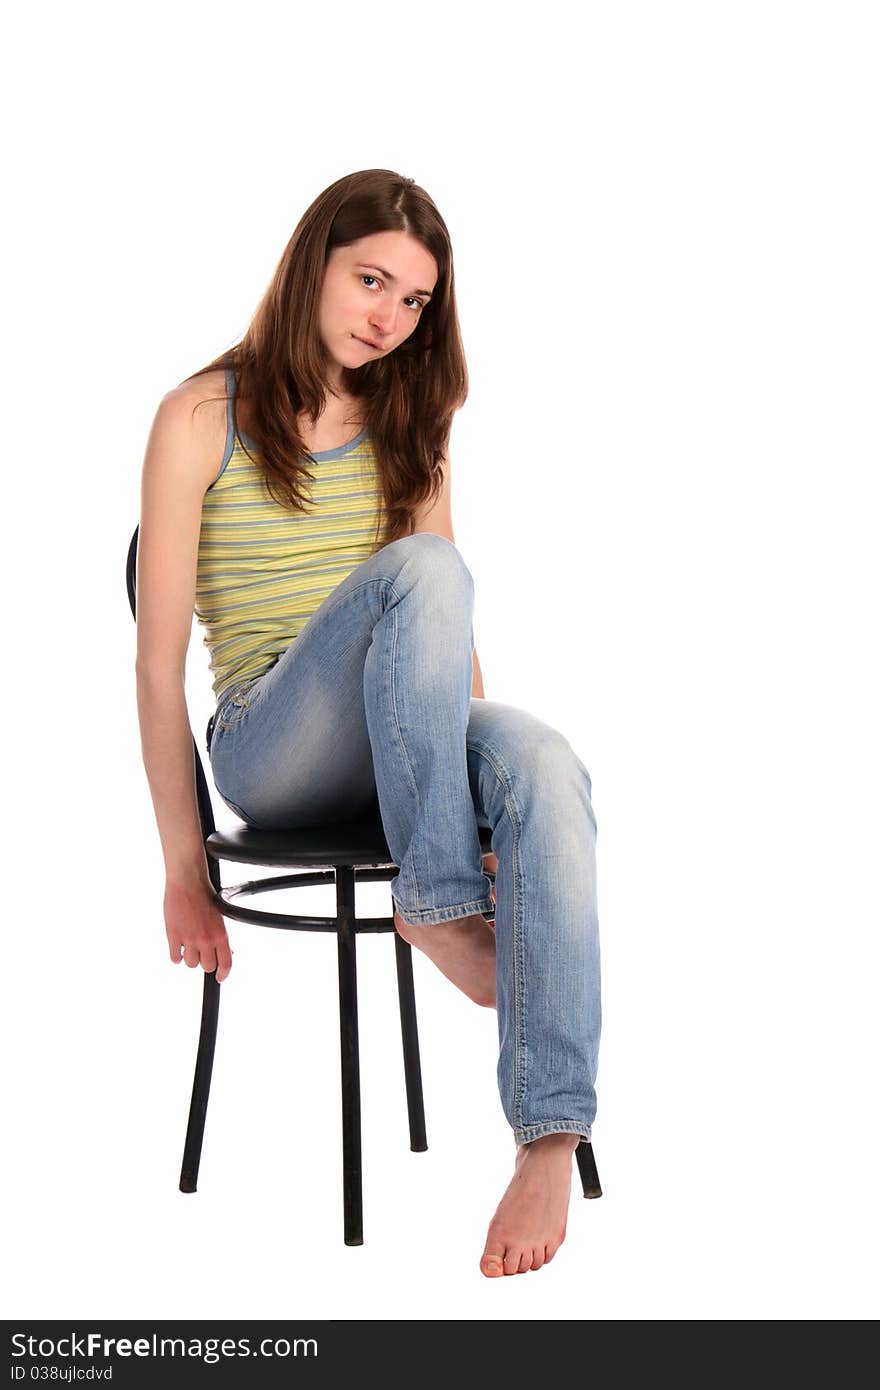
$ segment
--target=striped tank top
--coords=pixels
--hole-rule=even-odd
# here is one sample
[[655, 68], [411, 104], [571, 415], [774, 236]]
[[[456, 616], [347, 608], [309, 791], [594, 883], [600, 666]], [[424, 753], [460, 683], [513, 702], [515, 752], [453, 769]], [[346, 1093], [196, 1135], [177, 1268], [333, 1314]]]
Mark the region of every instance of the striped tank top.
[[379, 469], [368, 429], [336, 449], [312, 453], [315, 465], [307, 464], [314, 481], [304, 483], [312, 504], [305, 513], [281, 507], [268, 493], [262, 470], [246, 456], [241, 440], [255, 453], [255, 445], [248, 435], [235, 433], [232, 410], [235, 381], [232, 366], [226, 368], [227, 402], [227, 438], [221, 468], [203, 499], [197, 570], [195, 614], [204, 627], [216, 700], [232, 685], [260, 677], [290, 645], [319, 606], [358, 564], [373, 554], [378, 516], [384, 510]]

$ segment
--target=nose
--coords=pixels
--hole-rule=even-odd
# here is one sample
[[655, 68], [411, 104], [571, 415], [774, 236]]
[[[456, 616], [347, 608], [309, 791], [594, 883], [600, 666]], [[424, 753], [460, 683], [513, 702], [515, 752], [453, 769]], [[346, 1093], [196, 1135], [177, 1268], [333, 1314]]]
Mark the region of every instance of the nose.
[[382, 307], [376, 306], [370, 317], [371, 331], [371, 336], [375, 336], [377, 341], [382, 341], [393, 334], [396, 328], [397, 309], [391, 305], [383, 305]]

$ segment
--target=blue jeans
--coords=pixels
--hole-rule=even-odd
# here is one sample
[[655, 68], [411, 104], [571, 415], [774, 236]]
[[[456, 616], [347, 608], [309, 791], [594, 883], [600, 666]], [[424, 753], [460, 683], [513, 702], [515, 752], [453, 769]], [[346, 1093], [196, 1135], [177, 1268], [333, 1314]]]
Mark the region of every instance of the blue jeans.
[[436, 534], [420, 533], [393, 541], [355, 567], [319, 607], [290, 646], [264, 674], [225, 690], [216, 710], [210, 753], [213, 776], [222, 799], [244, 822], [259, 828], [301, 828], [377, 814], [398, 872], [390, 884], [394, 904], [407, 922], [429, 925], [491, 910], [491, 882], [483, 872], [478, 826], [490, 827], [498, 866], [495, 886], [496, 992], [500, 1047], [498, 1081], [503, 1109], [518, 1145], [558, 1131], [591, 1137], [601, 1017], [595, 853], [596, 827], [589, 774], [564, 737], [529, 713], [496, 701], [473, 698], [473, 579], [456, 545]]

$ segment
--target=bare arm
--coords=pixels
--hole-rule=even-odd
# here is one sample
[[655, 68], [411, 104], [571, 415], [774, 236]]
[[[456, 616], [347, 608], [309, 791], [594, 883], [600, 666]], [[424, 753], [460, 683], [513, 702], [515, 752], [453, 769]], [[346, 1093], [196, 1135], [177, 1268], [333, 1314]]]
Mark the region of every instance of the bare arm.
[[217, 972], [218, 981], [226, 978], [232, 965], [225, 925], [214, 901], [198, 815], [191, 727], [185, 697], [185, 660], [192, 626], [202, 499], [213, 472], [209, 436], [194, 423], [190, 398], [179, 390], [170, 392], [161, 402], [150, 433], [143, 467], [137, 565], [137, 630], [136, 687], [143, 760], [155, 812], [166, 870], [165, 921], [171, 959]]
[[138, 669], [136, 678], [138, 710], [143, 758], [159, 833], [167, 878], [184, 882], [210, 884], [197, 806], [191, 727], [185, 698], [183, 678], [172, 674], [164, 675]]

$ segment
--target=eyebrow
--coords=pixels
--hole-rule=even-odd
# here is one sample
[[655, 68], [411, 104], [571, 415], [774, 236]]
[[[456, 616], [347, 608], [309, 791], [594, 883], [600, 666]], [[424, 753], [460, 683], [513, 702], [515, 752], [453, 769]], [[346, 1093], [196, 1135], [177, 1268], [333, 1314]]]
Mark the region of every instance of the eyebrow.
[[[390, 283], [397, 283], [397, 279], [391, 272], [376, 265], [361, 264], [357, 268], [362, 269], [376, 270], [387, 279]], [[430, 300], [432, 297], [431, 292], [425, 289], [418, 289], [413, 291], [413, 294], [427, 296]]]

